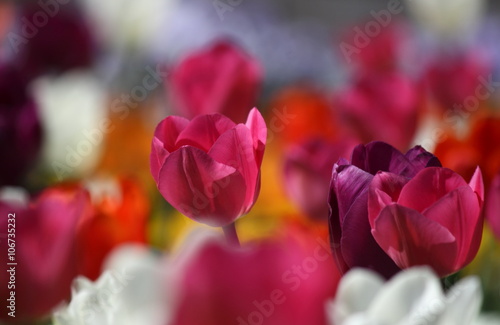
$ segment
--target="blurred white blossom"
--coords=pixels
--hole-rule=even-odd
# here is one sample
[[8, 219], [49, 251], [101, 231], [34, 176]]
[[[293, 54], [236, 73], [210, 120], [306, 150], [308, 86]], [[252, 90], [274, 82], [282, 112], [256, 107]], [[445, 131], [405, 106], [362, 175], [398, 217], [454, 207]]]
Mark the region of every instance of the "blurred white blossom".
[[169, 315], [173, 306], [171, 298], [173, 291], [169, 282], [168, 269], [161, 258], [152, 254], [145, 247], [129, 245], [121, 247], [111, 255], [107, 263], [106, 270], [95, 283], [83, 277], [75, 279], [71, 302], [67, 306], [63, 307], [54, 314], [55, 325], [140, 325], [146, 324], [151, 325], [163, 325], [168, 324]]
[[122, 50], [127, 49], [141, 49], [152, 46], [154, 42], [159, 40], [158, 36], [162, 36], [168, 23], [172, 9], [175, 5], [176, 0], [144, 0], [140, 1], [130, 0], [109, 0], [105, 1], [93, 0], [81, 0], [90, 20], [91, 24], [105, 45], [110, 45], [116, 49]]
[[328, 304], [327, 310], [331, 324], [340, 325], [427, 325], [473, 324], [477, 318], [482, 301], [482, 297], [479, 280], [474, 277], [469, 277], [459, 281], [448, 293], [444, 294], [438, 277], [429, 269], [425, 267], [416, 267], [399, 273], [386, 283], [379, 275], [370, 270], [354, 269], [345, 275], [340, 282], [335, 300]]
[[40, 113], [45, 134], [42, 152], [42, 164], [52, 170], [59, 179], [71, 176], [83, 176], [94, 168], [100, 157], [103, 142], [106, 131], [102, 129], [107, 119], [106, 94], [99, 80], [89, 73], [81, 71], [72, 71], [60, 76], [41, 77], [33, 82], [32, 89], [34, 97], [40, 108]]
[[464, 33], [468, 33], [478, 25], [486, 5], [486, 0], [442, 0], [438, 1], [434, 0], [407, 0], [406, 3], [412, 16], [417, 20], [419, 24], [440, 36], [444, 38], [459, 38], [464, 36]]

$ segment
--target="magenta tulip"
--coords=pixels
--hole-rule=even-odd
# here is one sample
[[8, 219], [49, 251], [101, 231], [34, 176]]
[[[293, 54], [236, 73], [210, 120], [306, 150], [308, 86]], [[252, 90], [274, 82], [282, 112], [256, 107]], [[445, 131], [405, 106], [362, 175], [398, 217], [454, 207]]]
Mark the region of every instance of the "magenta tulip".
[[182, 117], [170, 116], [159, 123], [154, 134], [150, 159], [151, 172], [163, 197], [174, 207], [189, 218], [211, 226], [227, 226], [249, 211], [257, 199], [260, 188], [260, 170], [266, 142], [267, 130], [264, 119], [255, 107], [249, 114], [246, 124], [237, 124], [221, 114], [201, 115], [190, 121]]
[[[1, 313], [0, 319], [24, 321], [36, 319], [50, 314], [57, 306], [70, 297], [71, 283], [77, 275], [77, 258], [76, 235], [77, 223], [90, 212], [90, 200], [88, 194], [82, 190], [67, 190], [54, 188], [45, 190], [39, 197], [28, 205], [24, 206], [18, 203], [6, 202], [0, 202], [0, 214], [4, 217], [0, 219], [1, 234], [5, 234], [0, 240], [1, 255], [0, 260], [4, 266], [13, 272], [0, 272], [0, 298], [5, 303], [12, 295], [11, 291], [15, 291], [15, 318], [7, 316], [8, 309]], [[10, 281], [12, 286], [8, 287]], [[6, 263], [16, 263], [10, 265]]]
[[368, 218], [368, 188], [375, 174], [380, 171], [388, 171], [407, 178], [412, 178], [421, 170], [430, 166], [440, 166], [440, 162], [435, 156], [418, 146], [403, 154], [388, 144], [381, 142], [373, 142], [366, 145], [359, 145], [354, 150], [350, 164], [343, 158], [334, 165], [331, 182], [329, 203], [331, 211], [329, 220], [332, 249], [335, 259], [340, 270], [345, 272], [354, 267], [363, 267], [373, 269], [386, 277], [389, 277], [401, 270], [381, 248], [374, 239], [370, 231], [370, 226]]
[[221, 113], [236, 122], [243, 122], [251, 107], [255, 106], [257, 97], [263, 74], [259, 63], [234, 44], [224, 41], [219, 41], [208, 48], [185, 57], [173, 70], [171, 77], [171, 87], [175, 104], [174, 108], [178, 110], [178, 114], [190, 119], [201, 114]]
[[285, 157], [284, 176], [285, 187], [288, 195], [299, 208], [309, 217], [315, 220], [323, 220], [327, 219], [329, 209], [327, 200], [332, 166], [339, 158], [344, 157], [351, 152], [355, 146], [355, 141], [350, 139], [334, 142], [329, 142], [323, 139], [315, 138], [307, 141], [299, 145], [295, 145], [288, 150]]
[[483, 222], [481, 211], [484, 198], [484, 187], [481, 173], [478, 167], [469, 184], [458, 174], [447, 168], [434, 167], [423, 169], [412, 179], [391, 173], [379, 172], [370, 184], [369, 195], [369, 220], [373, 236], [382, 249], [386, 252], [399, 267], [406, 268], [417, 265], [429, 265], [442, 277], [455, 273], [470, 263], [477, 253], [481, 241]]
[[500, 173], [493, 178], [489, 189], [485, 204], [485, 217], [493, 232], [496, 238], [500, 239]]
[[[250, 243], [243, 249], [233, 249], [214, 239], [202, 243], [192, 254], [183, 256], [185, 263], [179, 269], [179, 294], [176, 298], [177, 306], [173, 316], [172, 325], [220, 325], [224, 324], [245, 325], [264, 325], [303, 324], [326, 325], [324, 305], [335, 293], [337, 283], [340, 277], [330, 256], [328, 244], [322, 239], [315, 240], [311, 238], [302, 236], [296, 239], [278, 240]], [[303, 240], [299, 245], [298, 240]]]

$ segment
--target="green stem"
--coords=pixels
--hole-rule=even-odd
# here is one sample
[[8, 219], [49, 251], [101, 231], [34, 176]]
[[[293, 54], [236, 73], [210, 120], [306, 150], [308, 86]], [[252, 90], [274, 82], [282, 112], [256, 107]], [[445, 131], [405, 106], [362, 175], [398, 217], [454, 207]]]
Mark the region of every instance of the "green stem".
[[224, 233], [227, 241], [229, 245], [236, 247], [240, 247], [240, 243], [238, 237], [235, 226], [235, 224], [234, 222], [226, 226], [222, 227]]

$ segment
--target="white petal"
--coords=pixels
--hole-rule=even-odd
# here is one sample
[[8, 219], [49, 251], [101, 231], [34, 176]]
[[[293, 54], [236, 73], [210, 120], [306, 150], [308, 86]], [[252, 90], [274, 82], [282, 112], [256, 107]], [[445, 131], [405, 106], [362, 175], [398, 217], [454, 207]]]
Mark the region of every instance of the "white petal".
[[438, 277], [427, 267], [416, 267], [402, 271], [393, 277], [383, 288], [377, 296], [367, 312], [370, 318], [381, 324], [404, 324], [417, 317], [427, 317], [431, 309], [428, 308], [429, 305], [439, 304], [443, 301], [444, 297]]
[[361, 269], [352, 269], [343, 277], [341, 282], [340, 282], [334, 302], [328, 307], [328, 313], [333, 323], [340, 324], [350, 317], [357, 313], [367, 310], [372, 301], [384, 284], [384, 279], [372, 271]]
[[480, 309], [482, 301], [482, 293], [480, 280], [475, 277], [468, 277], [461, 280], [456, 284], [452, 288], [448, 293], [446, 299], [446, 309], [439, 320], [439, 325], [454, 324], [458, 324], [465, 325], [472, 324], [475, 319], [477, 319]]

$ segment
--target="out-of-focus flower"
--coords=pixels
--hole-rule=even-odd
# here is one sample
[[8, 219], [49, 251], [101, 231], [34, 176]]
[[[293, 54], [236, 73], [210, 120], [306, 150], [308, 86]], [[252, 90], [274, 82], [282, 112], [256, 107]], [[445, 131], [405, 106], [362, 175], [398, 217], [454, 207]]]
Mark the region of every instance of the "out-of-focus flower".
[[284, 183], [289, 196], [300, 208], [305, 214], [313, 219], [320, 220], [325, 220], [328, 216], [328, 194], [331, 174], [334, 163], [341, 158], [349, 155], [357, 143], [353, 140], [348, 139], [344, 141], [340, 141], [333, 143], [322, 139], [316, 138], [290, 148], [286, 154], [285, 158], [284, 173]]
[[352, 86], [337, 94], [336, 101], [343, 116], [356, 132], [362, 141], [367, 142], [375, 140], [384, 141], [391, 144], [401, 150], [406, 150], [411, 142], [416, 132], [419, 106], [419, 94], [416, 86], [410, 79], [403, 75], [395, 72], [388, 72], [381, 74], [367, 74], [357, 77]]
[[449, 136], [442, 142], [437, 145], [435, 152], [442, 162], [444, 167], [447, 167], [455, 171], [468, 180], [473, 174], [478, 165], [484, 174], [484, 180], [486, 188], [488, 188], [492, 179], [500, 169], [500, 147], [497, 140], [500, 139], [500, 118], [490, 116], [479, 118], [474, 122], [469, 134], [465, 139]]
[[237, 124], [221, 114], [201, 115], [190, 121], [181, 117], [170, 116], [161, 121], [156, 129], [152, 144], [150, 165], [152, 174], [163, 197], [179, 211], [193, 220], [213, 226], [226, 226], [248, 212], [257, 199], [260, 188], [260, 169], [265, 147], [267, 130], [264, 120], [255, 107], [249, 114], [246, 124]]
[[[388, 25], [383, 27], [380, 32], [373, 37], [369, 37], [362, 31], [358, 27], [350, 28], [343, 38], [342, 44], [340, 42], [341, 57], [349, 64], [354, 62], [362, 72], [366, 73], [371, 72], [395, 71], [399, 67], [404, 41], [408, 38], [407, 27], [402, 21], [392, 22], [389, 19]], [[356, 46], [356, 41], [365, 46], [362, 47]]]
[[55, 312], [54, 321], [56, 325], [78, 325], [82, 324], [109, 325], [119, 325], [166, 324], [174, 305], [170, 298], [174, 291], [169, 282], [169, 265], [142, 246], [123, 246], [114, 252], [108, 261], [108, 268], [94, 283], [83, 277], [77, 278], [73, 284], [72, 297], [69, 304]]
[[408, 178], [412, 178], [422, 169], [432, 166], [440, 166], [439, 160], [432, 154], [417, 146], [403, 154], [393, 147], [383, 142], [373, 142], [366, 145], [359, 145], [354, 149], [350, 164], [344, 159], [339, 160], [334, 166], [331, 181], [329, 204], [331, 209], [331, 213], [329, 218], [330, 234], [333, 252], [337, 263], [343, 273], [353, 267], [364, 267], [376, 270], [385, 277], [389, 277], [396, 273], [399, 269], [389, 256], [385, 253], [372, 236], [368, 216], [368, 190], [374, 176], [378, 171], [387, 171]]
[[482, 300], [480, 280], [475, 277], [469, 277], [461, 280], [457, 283], [445, 295], [441, 286], [440, 279], [430, 270], [424, 267], [417, 267], [401, 272], [385, 284], [383, 279], [375, 273], [368, 270], [354, 269], [344, 276], [340, 283], [335, 300], [326, 307], [332, 325], [358, 325], [375, 324], [398, 325], [418, 324], [437, 325], [464, 324], [462, 325], [475, 324], [480, 310]]
[[0, 186], [5, 185], [19, 185], [23, 176], [36, 159], [41, 145], [42, 133], [37, 108], [33, 100], [27, 93], [27, 84], [20, 72], [10, 66], [2, 65], [0, 68], [0, 148], [4, 157], [0, 163]]
[[95, 28], [95, 33], [100, 39], [103, 45], [110, 46], [116, 50], [138, 50], [143, 51], [151, 47], [155, 41], [160, 41], [159, 36], [165, 32], [164, 24], [168, 22], [172, 9], [176, 2], [173, 0], [147, 0], [139, 2], [127, 0], [111, 0], [104, 3], [97, 0], [80, 0], [88, 16], [91, 26]]
[[79, 222], [78, 233], [79, 252], [78, 257], [81, 274], [92, 280], [97, 279], [102, 270], [102, 263], [111, 250], [121, 244], [128, 242], [146, 243], [146, 226], [149, 215], [149, 204], [147, 196], [137, 182], [130, 178], [121, 177], [119, 178], [97, 178], [86, 181], [85, 186], [90, 194], [94, 211], [86, 218]]
[[449, 0], [439, 1], [427, 0], [417, 1], [407, 0], [406, 2], [411, 13], [420, 24], [434, 34], [444, 38], [458, 39], [476, 28], [486, 5], [486, 1], [482, 0]]
[[372, 235], [380, 246], [400, 268], [406, 268], [418, 265], [429, 265], [442, 277], [455, 273], [470, 263], [477, 253], [482, 238], [483, 221], [481, 210], [484, 199], [484, 188], [481, 171], [477, 169], [469, 184], [458, 174], [447, 168], [436, 167], [422, 169], [412, 179], [388, 172], [379, 172], [370, 183], [368, 204], [369, 218]]
[[[470, 114], [475, 112], [479, 107], [474, 107], [472, 112], [463, 105], [471, 105], [465, 100], [470, 96], [476, 98], [479, 103], [481, 97], [490, 97], [492, 91], [488, 88], [488, 82], [489, 68], [485, 62], [477, 53], [472, 52], [470, 53], [463, 53], [443, 54], [434, 59], [425, 75], [425, 81], [434, 98], [442, 110], [447, 112], [444, 116], [445, 121], [450, 121], [453, 123], [457, 123], [456, 119], [460, 117], [469, 117]], [[483, 89], [480, 87], [487, 87]]]
[[488, 191], [485, 205], [485, 217], [492, 229], [496, 237], [500, 240], [500, 173], [494, 177], [492, 181]]
[[102, 144], [111, 122], [106, 117], [106, 98], [102, 87], [96, 78], [84, 72], [72, 72], [58, 77], [44, 77], [34, 81], [33, 88], [34, 97], [40, 108], [40, 114], [46, 131], [43, 149], [42, 165], [50, 170], [56, 178], [60, 180], [71, 177], [84, 176], [93, 170], [100, 157]]
[[[94, 51], [92, 36], [85, 20], [81, 19], [81, 13], [73, 6], [66, 6], [55, 3], [49, 10], [57, 11], [52, 15], [48, 16], [37, 2], [24, 5], [20, 13], [21, 19], [19, 25], [20, 31], [14, 30], [9, 38], [11, 47], [15, 55], [13, 62], [27, 75], [33, 78], [42, 74], [55, 72], [60, 73], [68, 70], [88, 67], [92, 64]], [[45, 14], [46, 22], [40, 27], [40, 21], [44, 16], [39, 13]]]
[[309, 85], [299, 85], [281, 90], [270, 102], [269, 107], [269, 132], [270, 140], [276, 138], [283, 139], [285, 143], [300, 143], [308, 139], [315, 137], [329, 139], [334, 139], [340, 132], [331, 105], [325, 95], [318, 90]]
[[[4, 217], [0, 221], [0, 228], [9, 233], [0, 241], [0, 247], [4, 253], [0, 258], [4, 266], [10, 263], [18, 263], [7, 267], [10, 271], [0, 273], [0, 280], [4, 285], [0, 290], [0, 298], [4, 301], [15, 299], [14, 309], [9, 311], [14, 311], [15, 319], [21, 321], [32, 320], [46, 315], [62, 301], [69, 297], [71, 282], [77, 274], [76, 245], [76, 236], [77, 222], [87, 214], [90, 206], [88, 195], [84, 190], [62, 190], [54, 188], [49, 188], [44, 191], [28, 205], [19, 205], [19, 201], [16, 203], [0, 202], [0, 211]], [[4, 319], [13, 319], [4, 312], [0, 317]], [[14, 254], [8, 256], [9, 247], [13, 248]], [[11, 296], [11, 291], [15, 291], [15, 297]]]
[[250, 243], [244, 248], [234, 249], [217, 239], [209, 239], [204, 241], [191, 252], [181, 268], [182, 272], [179, 281], [179, 305], [172, 324], [192, 325], [249, 324], [325, 324], [324, 304], [328, 298], [333, 297], [339, 277], [330, 255], [327, 241], [321, 238], [309, 238], [288, 239]]
[[255, 105], [262, 78], [262, 70], [258, 61], [230, 42], [221, 40], [198, 52], [193, 53], [182, 59], [180, 63], [174, 68], [170, 78], [170, 85], [174, 102], [173, 108], [181, 115], [190, 119], [202, 114], [220, 113], [239, 123], [244, 121], [251, 107]]

